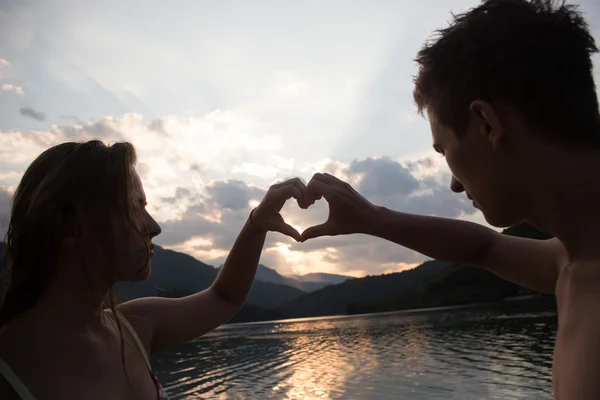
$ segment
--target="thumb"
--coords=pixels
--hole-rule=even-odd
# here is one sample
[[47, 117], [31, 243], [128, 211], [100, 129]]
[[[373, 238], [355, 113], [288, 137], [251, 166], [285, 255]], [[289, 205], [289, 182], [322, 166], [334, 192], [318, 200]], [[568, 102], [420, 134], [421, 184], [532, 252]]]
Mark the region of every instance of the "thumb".
[[301, 236], [299, 232], [294, 228], [288, 224], [283, 221], [279, 221], [275, 223], [274, 222], [273, 229], [274, 230], [290, 237], [291, 237], [297, 241], [301, 241]]
[[322, 224], [310, 227], [303, 231], [300, 237], [300, 241], [303, 242], [309, 239], [315, 238], [327, 235], [329, 235], [329, 226], [327, 222]]

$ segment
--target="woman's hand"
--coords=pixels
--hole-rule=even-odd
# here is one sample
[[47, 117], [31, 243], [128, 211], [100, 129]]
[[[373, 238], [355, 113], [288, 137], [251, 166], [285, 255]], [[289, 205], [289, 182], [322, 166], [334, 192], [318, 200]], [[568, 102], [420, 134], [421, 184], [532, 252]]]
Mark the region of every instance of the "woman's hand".
[[285, 222], [280, 212], [286, 201], [291, 198], [295, 198], [301, 208], [306, 209], [310, 204], [307, 203], [304, 196], [306, 188], [305, 184], [299, 178], [295, 178], [276, 184], [270, 187], [262, 201], [250, 214], [250, 222], [253, 227], [264, 232], [269, 231], [276, 231], [291, 237], [300, 242], [300, 233], [290, 225]]

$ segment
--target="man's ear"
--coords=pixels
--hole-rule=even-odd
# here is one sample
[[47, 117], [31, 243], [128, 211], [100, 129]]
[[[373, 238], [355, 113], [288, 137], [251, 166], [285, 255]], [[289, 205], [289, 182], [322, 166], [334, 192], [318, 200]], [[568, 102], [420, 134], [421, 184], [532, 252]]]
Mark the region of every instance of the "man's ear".
[[497, 111], [491, 103], [480, 100], [474, 100], [469, 107], [469, 111], [471, 115], [472, 123], [476, 124], [476, 130], [488, 140], [494, 149], [499, 149], [503, 142], [505, 134], [504, 127]]

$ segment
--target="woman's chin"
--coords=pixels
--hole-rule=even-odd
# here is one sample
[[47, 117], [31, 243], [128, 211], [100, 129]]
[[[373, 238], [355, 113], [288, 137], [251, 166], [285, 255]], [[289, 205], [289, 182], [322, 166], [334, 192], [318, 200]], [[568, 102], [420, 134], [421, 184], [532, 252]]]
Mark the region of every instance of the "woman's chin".
[[150, 275], [151, 270], [151, 266], [149, 261], [148, 263], [144, 268], [139, 270], [135, 273], [129, 274], [121, 279], [123, 281], [131, 282], [144, 281], [148, 279]]
[[135, 280], [139, 281], [143, 281], [148, 279], [150, 275], [151, 271], [151, 265], [149, 261], [148, 263], [144, 269], [137, 275], [138, 279]]

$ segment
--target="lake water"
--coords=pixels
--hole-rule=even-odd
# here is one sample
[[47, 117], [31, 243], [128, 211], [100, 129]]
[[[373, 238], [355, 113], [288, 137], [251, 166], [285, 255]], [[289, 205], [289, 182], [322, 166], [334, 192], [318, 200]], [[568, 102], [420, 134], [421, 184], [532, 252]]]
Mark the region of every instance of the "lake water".
[[462, 399], [550, 399], [552, 354], [556, 330], [556, 315], [554, 311], [524, 310], [521, 305], [508, 304], [415, 312], [404, 312], [347, 317], [321, 318], [224, 326], [200, 339], [152, 359], [160, 378], [172, 399]]

